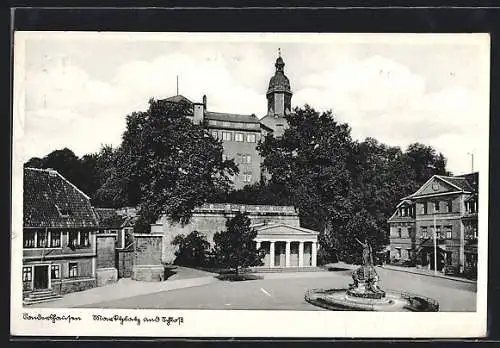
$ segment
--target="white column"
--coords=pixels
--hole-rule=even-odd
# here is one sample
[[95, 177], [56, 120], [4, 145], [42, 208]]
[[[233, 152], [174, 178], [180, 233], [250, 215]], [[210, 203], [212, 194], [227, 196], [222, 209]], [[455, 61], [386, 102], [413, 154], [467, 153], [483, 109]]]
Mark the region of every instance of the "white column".
[[290, 241], [286, 241], [285, 256], [285, 265], [286, 267], [290, 267]]
[[317, 265], [317, 242], [315, 241], [313, 241], [312, 244], [311, 256], [312, 260], [311, 259], [312, 267], [316, 267]]
[[304, 257], [303, 259], [304, 249], [304, 242], [302, 241], [300, 241], [299, 244], [298, 258], [299, 262], [299, 267], [303, 267], [303, 263]]
[[270, 241], [270, 250], [269, 255], [270, 259], [269, 260], [269, 265], [270, 267], [274, 267], [275, 255], [275, 243], [274, 241]]

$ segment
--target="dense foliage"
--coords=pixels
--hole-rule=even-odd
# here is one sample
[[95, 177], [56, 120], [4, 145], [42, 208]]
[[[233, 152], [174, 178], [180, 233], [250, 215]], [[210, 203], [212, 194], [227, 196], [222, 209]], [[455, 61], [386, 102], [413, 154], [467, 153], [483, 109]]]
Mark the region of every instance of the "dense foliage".
[[[400, 148], [387, 146], [369, 138], [362, 142], [355, 141], [351, 138], [349, 125], [338, 122], [331, 111], [319, 113], [306, 104], [304, 108], [296, 108], [293, 113], [287, 116], [289, 127], [279, 139], [269, 136], [260, 145], [261, 154], [264, 158], [264, 168], [273, 175], [267, 187], [271, 193], [276, 186], [282, 188], [278, 201], [291, 203], [298, 208], [303, 226], [320, 231], [320, 254], [324, 262], [339, 260], [359, 263], [361, 252], [355, 238], [362, 240], [366, 237], [377, 254], [387, 243], [388, 220], [400, 198], [412, 193], [434, 174], [446, 174], [444, 157], [432, 148], [421, 144], [411, 144], [404, 153]], [[260, 188], [260, 196], [274, 196], [270, 193], [264, 194]], [[248, 197], [256, 196], [252, 190], [246, 189], [253, 194]]]
[[265, 250], [256, 248], [256, 243], [254, 240], [257, 235], [257, 231], [250, 227], [251, 223], [250, 220], [246, 214], [238, 212], [234, 217], [226, 221], [226, 230], [219, 232], [214, 235], [214, 248], [213, 253], [215, 257], [217, 265], [234, 270], [236, 274], [243, 268], [263, 265], [262, 260]]
[[179, 248], [175, 251], [176, 258], [173, 264], [196, 267], [203, 266], [207, 263], [208, 253], [210, 248], [210, 244], [204, 235], [201, 235], [198, 231], [194, 231], [186, 236], [182, 235], [177, 235], [171, 243]]

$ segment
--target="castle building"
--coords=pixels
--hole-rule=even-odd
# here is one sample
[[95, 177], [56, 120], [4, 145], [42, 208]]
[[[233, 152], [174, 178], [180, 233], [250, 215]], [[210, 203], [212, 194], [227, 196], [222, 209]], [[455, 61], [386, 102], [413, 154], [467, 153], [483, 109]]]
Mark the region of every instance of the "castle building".
[[[412, 195], [403, 198], [388, 221], [390, 228], [390, 244], [389, 259], [391, 263], [413, 263], [417, 266], [450, 274], [466, 274], [472, 276], [477, 274], [478, 211], [478, 172], [459, 176], [446, 176], [434, 175]], [[436, 266], [434, 262], [434, 236], [436, 240]]]
[[266, 115], [260, 119], [254, 114], [222, 113], [208, 110], [207, 97], [203, 96], [202, 102], [194, 102], [181, 95], [165, 98], [166, 101], [175, 103], [182, 102], [188, 103], [192, 108], [193, 112], [189, 117], [194, 123], [203, 125], [213, 137], [222, 141], [224, 152], [224, 159], [233, 159], [240, 171], [233, 179], [234, 189], [240, 189], [247, 185], [251, 185], [259, 182], [265, 178], [265, 173], [261, 170], [262, 159], [257, 149], [258, 142], [268, 135], [281, 136], [287, 126], [285, 116], [291, 112], [291, 102], [292, 94], [289, 80], [284, 73], [285, 64], [280, 54], [275, 63], [276, 73], [271, 77], [266, 95], [268, 103], [268, 110]]

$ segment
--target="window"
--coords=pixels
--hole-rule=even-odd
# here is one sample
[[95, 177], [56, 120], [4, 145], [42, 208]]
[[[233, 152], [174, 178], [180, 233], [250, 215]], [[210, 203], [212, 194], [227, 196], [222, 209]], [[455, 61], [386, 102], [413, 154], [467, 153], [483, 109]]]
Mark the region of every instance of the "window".
[[223, 138], [223, 140], [227, 141], [231, 141], [232, 139], [232, 133], [230, 132], [222, 132]]
[[413, 228], [409, 227], [408, 226], [407, 232], [408, 230], [408, 237], [411, 237], [413, 232]]
[[421, 229], [421, 234], [422, 238], [428, 238], [428, 233], [427, 228], [426, 226], [422, 226]]
[[54, 247], [54, 248], [62, 246], [61, 245], [61, 232], [53, 231], [51, 231], [50, 237], [50, 247]]
[[32, 279], [32, 267], [23, 267], [23, 281], [31, 281]]
[[54, 279], [60, 279], [60, 265], [58, 264], [54, 265], [51, 265], [51, 278]]
[[452, 200], [449, 200], [447, 203], [447, 212], [450, 213], [453, 211]]
[[87, 231], [84, 231], [80, 232], [79, 246], [84, 247], [86, 247], [90, 246], [90, 233]]
[[69, 277], [78, 277], [78, 263], [71, 263], [70, 261], [69, 266]]
[[243, 182], [251, 182], [252, 178], [252, 172], [244, 172], [243, 175]]
[[434, 211], [437, 212], [440, 210], [440, 206], [439, 201], [435, 201], [437, 202], [434, 202]]
[[247, 142], [252, 143], [256, 142], [256, 135], [254, 134], [247, 134], [246, 139]]
[[397, 235], [400, 239], [402, 236], [402, 229], [399, 227], [397, 231]]
[[213, 138], [218, 139], [218, 131], [214, 130], [213, 132], [212, 130], [212, 136]]
[[423, 205], [423, 213], [425, 216], [428, 212], [426, 211], [428, 211], [427, 206], [427, 202], [424, 202]]
[[24, 243], [23, 241], [24, 248], [34, 248], [35, 246], [35, 232], [33, 231], [24, 231], [23, 233], [23, 237]]
[[442, 237], [441, 230], [441, 226], [436, 226], [436, 238], [438, 239], [442, 239], [443, 235]]
[[395, 248], [396, 253], [395, 256], [398, 260], [399, 259], [401, 258], [401, 248]]
[[68, 242], [68, 246], [73, 247], [77, 246], [78, 244], [78, 232], [76, 231], [71, 231], [70, 233], [69, 231]]
[[247, 154], [246, 154], [242, 156], [242, 160], [241, 163], [243, 163], [250, 164], [251, 162], [251, 155]]
[[235, 133], [235, 141], [238, 142], [242, 142], [243, 140], [243, 134], [241, 133]]
[[43, 231], [38, 233], [37, 234], [37, 248], [44, 248], [48, 246], [47, 240], [47, 236], [48, 232]]
[[445, 226], [444, 229], [444, 231], [446, 239], [452, 239], [452, 226]]

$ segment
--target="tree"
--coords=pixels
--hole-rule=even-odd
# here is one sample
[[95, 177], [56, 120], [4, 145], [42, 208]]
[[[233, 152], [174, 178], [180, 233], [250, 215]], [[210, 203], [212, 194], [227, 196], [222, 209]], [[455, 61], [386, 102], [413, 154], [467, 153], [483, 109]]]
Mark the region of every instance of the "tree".
[[242, 268], [263, 265], [262, 260], [264, 253], [264, 249], [257, 249], [255, 239], [257, 235], [257, 231], [250, 227], [251, 223], [246, 213], [242, 213], [238, 212], [235, 216], [226, 222], [226, 231], [219, 232], [214, 235], [214, 255], [219, 265], [234, 270], [237, 275]]
[[217, 193], [228, 191], [231, 184], [230, 175], [237, 173], [238, 169], [232, 160], [222, 160], [223, 148], [221, 142], [213, 138], [203, 126], [194, 123], [185, 116], [191, 114], [190, 105], [186, 103], [173, 103], [163, 100], [151, 99], [148, 110], [143, 112], [135, 112], [127, 116], [127, 127], [122, 138], [122, 143], [115, 153], [113, 169], [99, 193], [100, 197], [110, 197], [121, 203], [139, 206], [140, 215], [136, 225], [136, 230], [146, 232], [150, 224], [155, 222], [164, 213], [170, 221], [184, 224], [189, 221], [194, 208], [204, 203]]
[[177, 265], [194, 266], [201, 266], [205, 264], [207, 260], [207, 254], [210, 248], [210, 243], [206, 239], [206, 237], [202, 235], [197, 231], [194, 231], [186, 236], [182, 235], [177, 235], [172, 242], [173, 245], [178, 246], [178, 250], [175, 252], [176, 258], [173, 263]]
[[[324, 236], [322, 248], [334, 249], [331, 227], [340, 228], [349, 218], [352, 212], [352, 203], [350, 196], [352, 181], [350, 169], [352, 160], [353, 144], [350, 134], [350, 129], [347, 124], [337, 122], [331, 110], [320, 114], [306, 104], [303, 108], [295, 108], [293, 113], [286, 116], [289, 127], [280, 138], [266, 137], [264, 142], [258, 146], [264, 161], [264, 166], [272, 176], [271, 183], [275, 185], [280, 185], [289, 196], [290, 200], [299, 210], [302, 226], [320, 231]], [[326, 243], [327, 239], [333, 244]]]
[[24, 163], [24, 167], [27, 168], [36, 168], [40, 169], [44, 168], [44, 163], [43, 159], [37, 157], [33, 157], [28, 160], [28, 161]]

